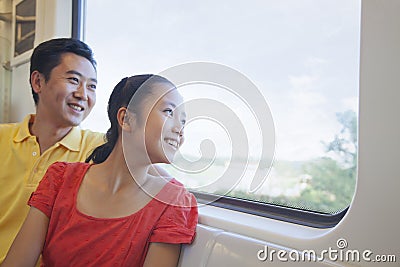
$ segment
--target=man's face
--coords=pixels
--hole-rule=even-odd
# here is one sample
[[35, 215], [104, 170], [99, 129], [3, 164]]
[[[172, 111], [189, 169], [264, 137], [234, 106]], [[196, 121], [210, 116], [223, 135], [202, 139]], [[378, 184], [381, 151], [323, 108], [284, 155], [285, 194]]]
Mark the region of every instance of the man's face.
[[39, 95], [39, 102], [37, 106], [37, 115], [47, 119], [49, 122], [54, 123], [56, 127], [69, 127], [79, 125], [88, 115], [91, 111], [96, 101], [97, 73], [90, 61], [85, 58], [72, 53], [63, 53], [60, 64], [53, 68], [50, 74], [49, 80], [46, 82], [43, 75], [36, 71], [34, 81], [35, 85], [34, 89]]

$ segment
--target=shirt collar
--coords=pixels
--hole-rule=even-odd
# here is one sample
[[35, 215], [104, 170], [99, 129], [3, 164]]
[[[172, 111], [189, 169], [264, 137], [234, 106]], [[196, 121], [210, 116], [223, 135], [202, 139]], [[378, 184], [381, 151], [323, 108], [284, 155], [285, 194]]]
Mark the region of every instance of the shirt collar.
[[32, 137], [32, 136], [29, 130], [29, 124], [32, 123], [33, 123], [35, 116], [34, 114], [29, 114], [31, 115], [27, 115], [21, 123], [20, 123], [18, 131], [14, 137], [14, 141], [17, 142], [21, 142], [30, 137]]
[[77, 127], [73, 127], [69, 133], [61, 140], [59, 141], [59, 145], [60, 144], [72, 151], [80, 151], [81, 144], [82, 140], [82, 137], [80, 129]]
[[[63, 146], [72, 151], [79, 151], [81, 146], [82, 138], [81, 132], [79, 128], [77, 127], [73, 127], [69, 133], [61, 140], [58, 143]], [[33, 114], [27, 115], [21, 123], [18, 131], [14, 138], [15, 143], [16, 142], [21, 142], [30, 137], [33, 137], [29, 130], [29, 124], [34, 122], [35, 117], [34, 113]]]

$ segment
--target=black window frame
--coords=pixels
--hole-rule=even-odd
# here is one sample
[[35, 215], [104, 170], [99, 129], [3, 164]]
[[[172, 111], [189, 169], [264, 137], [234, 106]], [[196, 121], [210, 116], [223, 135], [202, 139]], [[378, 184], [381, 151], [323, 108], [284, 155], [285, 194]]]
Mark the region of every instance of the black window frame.
[[349, 207], [337, 213], [333, 214], [319, 212], [297, 208], [283, 206], [281, 205], [268, 203], [245, 199], [237, 198], [226, 196], [221, 196], [209, 193], [191, 191], [195, 196], [199, 203], [241, 212], [254, 215], [268, 218], [315, 228], [325, 229], [334, 227], [338, 224], [348, 211]]
[[72, 0], [72, 13], [71, 38], [77, 39], [79, 40], [83, 40], [83, 32], [84, 22], [83, 24], [84, 16], [84, 12], [86, 4], [86, 0]]

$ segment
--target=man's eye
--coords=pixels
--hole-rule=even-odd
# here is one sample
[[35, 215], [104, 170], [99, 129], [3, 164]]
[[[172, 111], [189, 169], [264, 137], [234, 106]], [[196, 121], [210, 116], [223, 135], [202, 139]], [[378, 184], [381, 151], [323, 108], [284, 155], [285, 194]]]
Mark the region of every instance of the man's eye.
[[68, 80], [73, 83], [76, 84], [80, 83], [79, 82], [79, 79], [74, 77], [69, 77]]
[[94, 90], [98, 87], [97, 86], [96, 84], [92, 84], [88, 86], [90, 89]]

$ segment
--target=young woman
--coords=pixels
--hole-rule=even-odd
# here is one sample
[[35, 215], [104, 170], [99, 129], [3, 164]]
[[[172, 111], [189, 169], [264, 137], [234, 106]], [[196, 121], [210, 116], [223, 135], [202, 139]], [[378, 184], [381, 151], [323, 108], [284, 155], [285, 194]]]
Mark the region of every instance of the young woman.
[[34, 266], [42, 252], [42, 266], [176, 266], [179, 258], [180, 245], [184, 243], [188, 244], [193, 241], [197, 220], [197, 204], [195, 198], [177, 180], [148, 175], [149, 166], [154, 163], [170, 163], [183, 141], [183, 129], [185, 122], [185, 116], [182, 98], [172, 83], [158, 75], [138, 75], [122, 79], [114, 89], [108, 102], [108, 115], [112, 126], [107, 133], [107, 142], [94, 150], [88, 161], [95, 163], [70, 163], [58, 162], [50, 166], [37, 189], [32, 195], [28, 203], [31, 207], [27, 218], [21, 230], [17, 236], [2, 266]]

